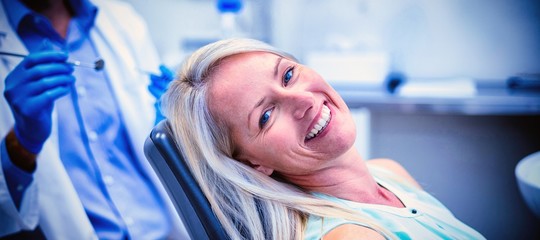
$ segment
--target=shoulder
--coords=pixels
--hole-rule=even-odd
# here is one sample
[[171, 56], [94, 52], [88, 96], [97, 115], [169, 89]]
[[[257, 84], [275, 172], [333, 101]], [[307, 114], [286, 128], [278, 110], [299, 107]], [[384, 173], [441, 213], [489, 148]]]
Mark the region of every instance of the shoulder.
[[401, 177], [408, 182], [421, 189], [421, 187], [418, 183], [401, 164], [394, 160], [390, 159], [384, 159], [380, 158], [382, 159], [374, 159], [366, 161], [369, 167], [370, 166], [377, 166], [377, 167], [385, 169]]
[[344, 224], [335, 228], [326, 234], [324, 237], [325, 240], [338, 240], [345, 239], [352, 240], [359, 239], [357, 240], [364, 239], [385, 239], [384, 236], [374, 230], [360, 225], [352, 224]]

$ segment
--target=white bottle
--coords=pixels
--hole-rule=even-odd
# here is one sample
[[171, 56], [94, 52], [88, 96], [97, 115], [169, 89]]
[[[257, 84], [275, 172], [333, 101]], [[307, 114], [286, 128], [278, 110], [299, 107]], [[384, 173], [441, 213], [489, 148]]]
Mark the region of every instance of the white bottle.
[[217, 7], [221, 18], [221, 22], [222, 38], [240, 37], [240, 30], [237, 23], [238, 19], [238, 15], [243, 6], [242, 0], [217, 0]]

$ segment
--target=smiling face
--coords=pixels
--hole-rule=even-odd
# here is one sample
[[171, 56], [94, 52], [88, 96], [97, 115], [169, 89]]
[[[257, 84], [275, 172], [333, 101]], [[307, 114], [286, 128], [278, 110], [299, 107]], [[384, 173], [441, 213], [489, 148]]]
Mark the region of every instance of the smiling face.
[[314, 71], [293, 61], [270, 53], [260, 52], [252, 52], [231, 56], [222, 61], [212, 76], [208, 99], [210, 111], [217, 120], [226, 124], [230, 131], [235, 148], [235, 158], [251, 165], [260, 171], [268, 175], [275, 171], [279, 172], [283, 177], [311, 174], [316, 171], [331, 166], [334, 159], [338, 159], [352, 148], [356, 136], [354, 122], [347, 106], [335, 90]]

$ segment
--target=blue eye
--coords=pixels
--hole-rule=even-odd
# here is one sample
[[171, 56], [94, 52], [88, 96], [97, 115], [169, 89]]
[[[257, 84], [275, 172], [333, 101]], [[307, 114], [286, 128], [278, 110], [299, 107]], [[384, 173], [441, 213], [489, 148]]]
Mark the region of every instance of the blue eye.
[[272, 109], [265, 111], [262, 115], [259, 120], [259, 127], [262, 129], [269, 120], [272, 112], [274, 110]]
[[292, 68], [287, 69], [283, 77], [283, 81], [285, 86], [287, 86], [287, 85], [292, 78], [293, 78], [294, 72], [294, 67], [290, 67]]

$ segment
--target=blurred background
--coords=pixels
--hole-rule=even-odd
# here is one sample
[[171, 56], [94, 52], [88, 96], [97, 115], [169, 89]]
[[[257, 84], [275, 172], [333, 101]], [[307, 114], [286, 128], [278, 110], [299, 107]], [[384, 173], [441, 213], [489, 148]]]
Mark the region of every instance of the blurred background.
[[[366, 159], [385, 157], [399, 161], [412, 173], [425, 189], [444, 203], [459, 219], [476, 229], [489, 239], [540, 239], [540, 217], [535, 216], [526, 205], [518, 187], [514, 171], [517, 163], [526, 156], [540, 150], [540, 1], [536, 0], [331, 0], [255, 0], [233, 1], [199, 0], [127, 0], [146, 20], [163, 61], [172, 68], [176, 68], [186, 56], [198, 47], [221, 38], [235, 36], [257, 38], [292, 53], [302, 62], [320, 72], [342, 95], [353, 111], [359, 127], [357, 144]], [[218, 7], [218, 2], [228, 2], [233, 4], [231, 8], [223, 7]]]

